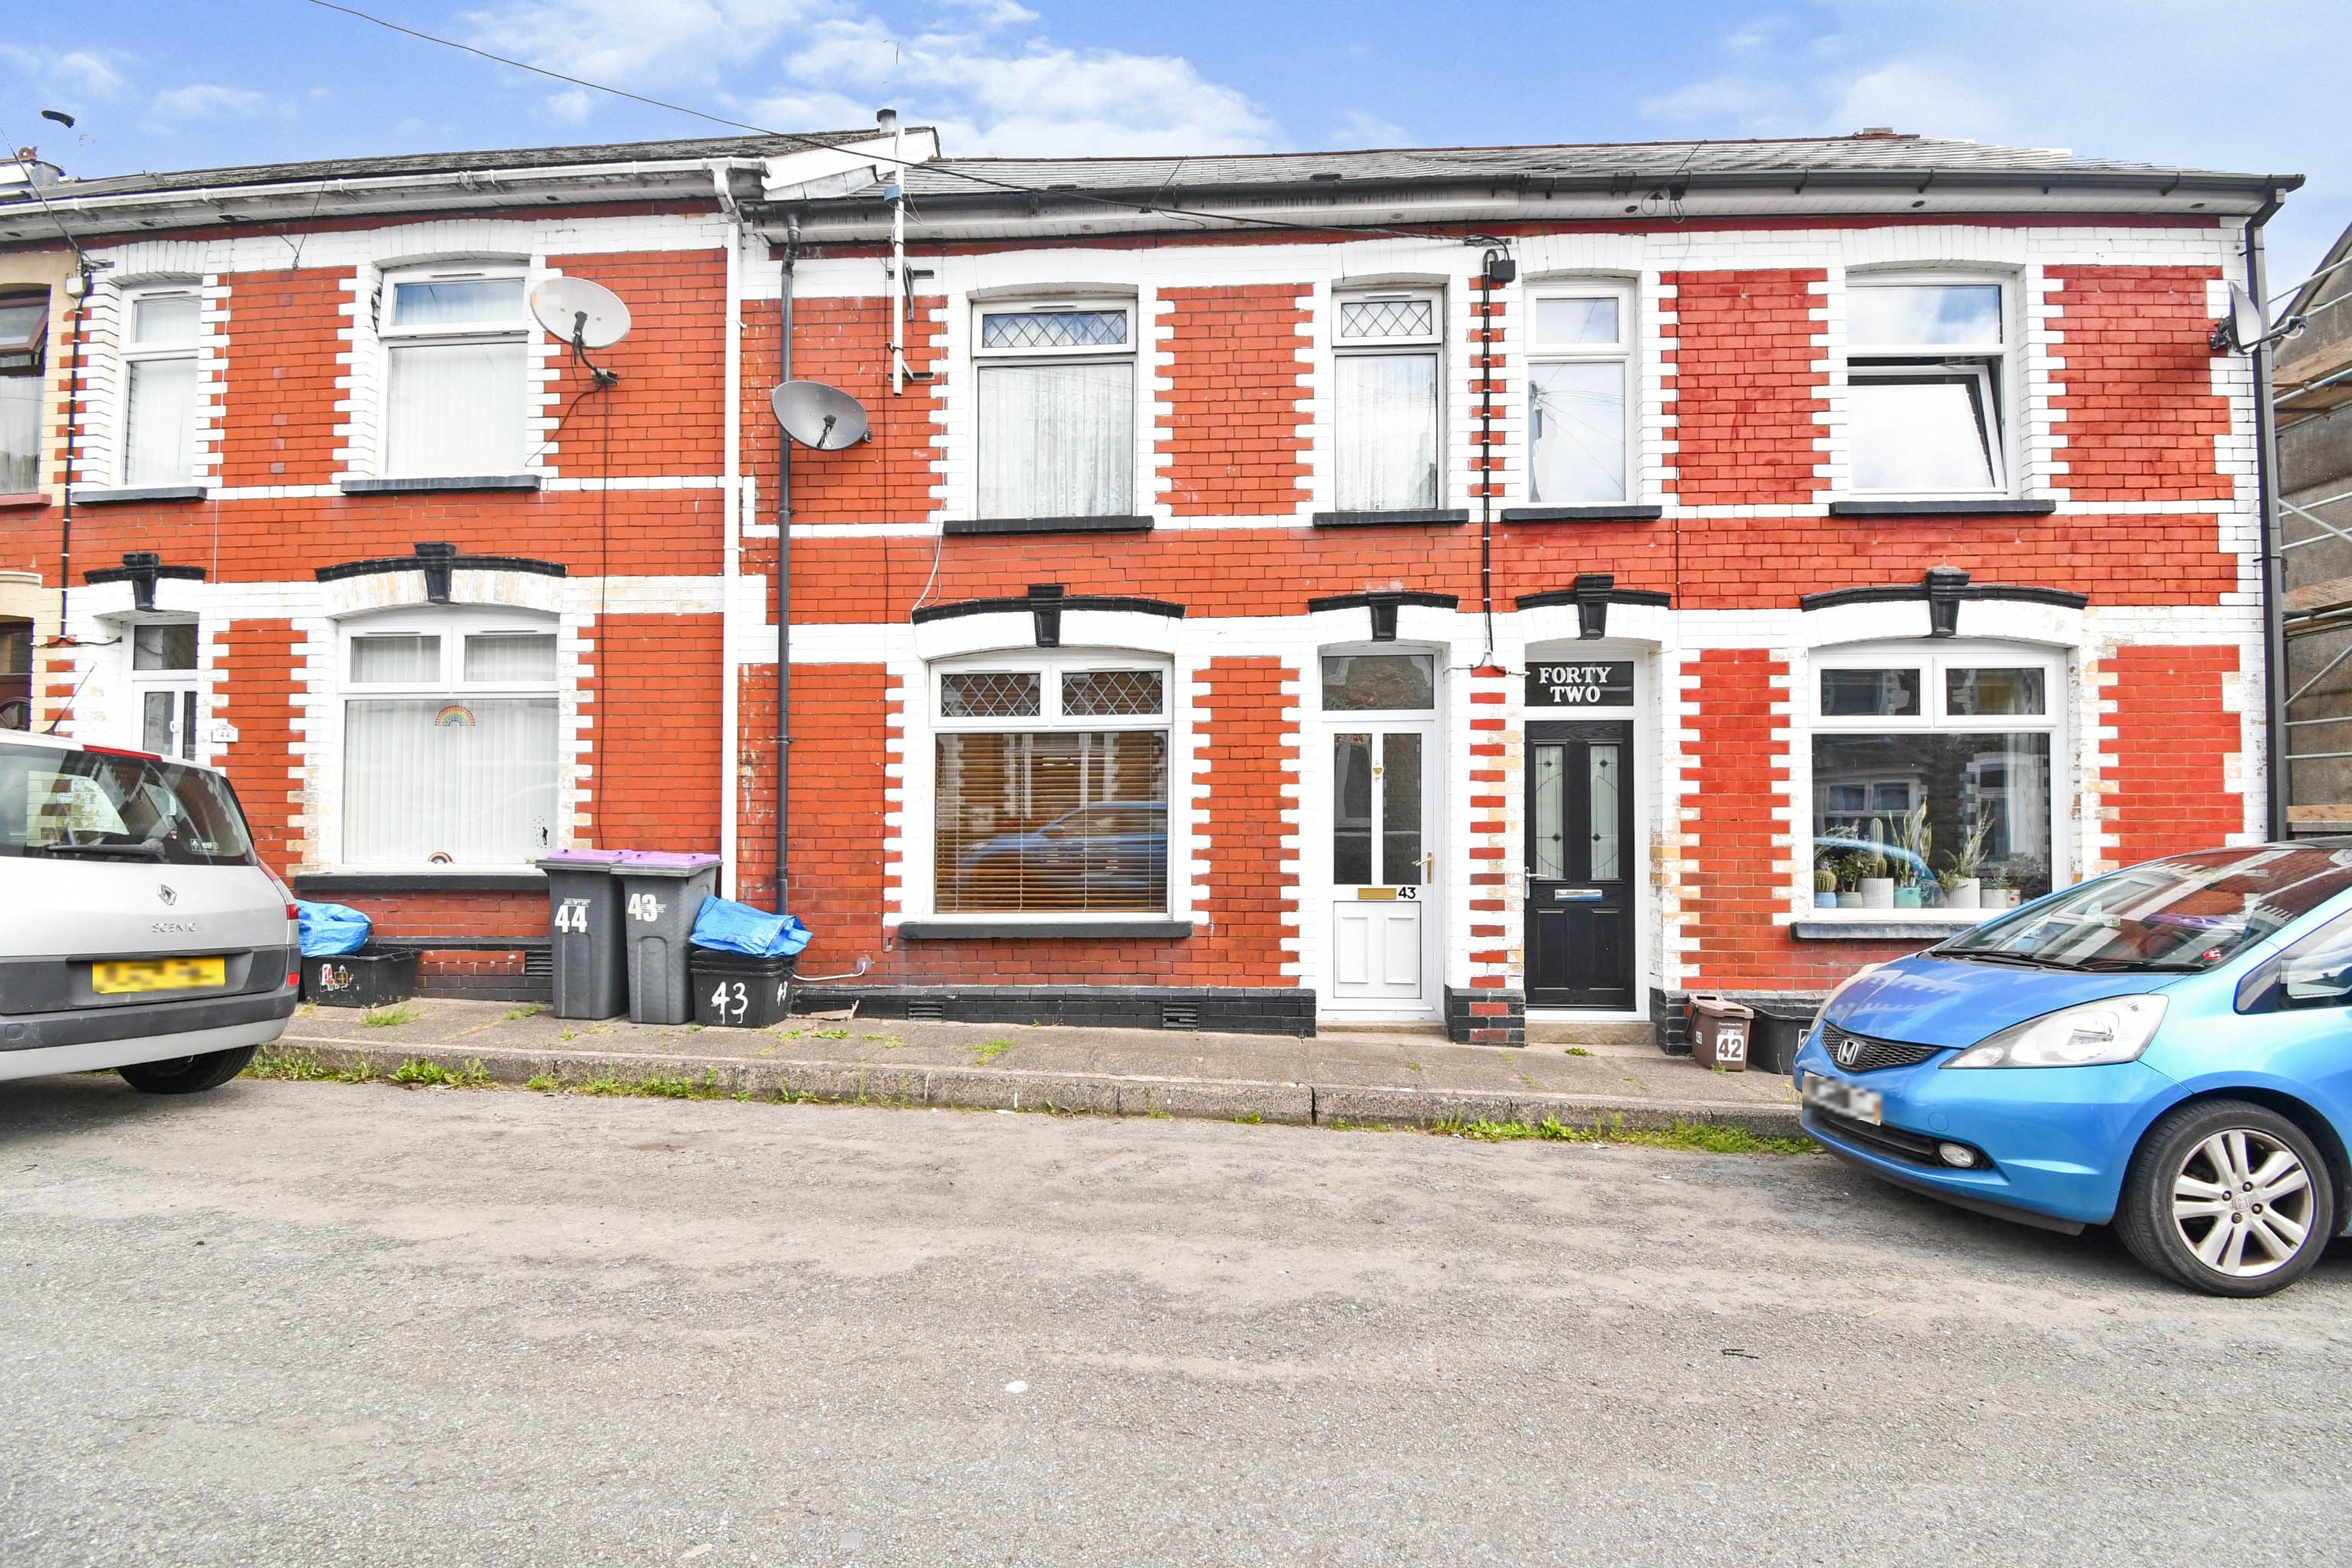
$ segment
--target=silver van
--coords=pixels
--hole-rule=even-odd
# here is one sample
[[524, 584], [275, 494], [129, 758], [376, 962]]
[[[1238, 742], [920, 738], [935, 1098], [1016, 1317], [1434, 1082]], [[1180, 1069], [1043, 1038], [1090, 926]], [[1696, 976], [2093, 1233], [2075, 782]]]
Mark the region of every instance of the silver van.
[[18, 732], [0, 740], [0, 1080], [110, 1068], [143, 1092], [184, 1094], [213, 1089], [236, 1076], [260, 1046], [278, 1037], [299, 998], [299, 940], [290, 892], [257, 859], [233, 790], [218, 772], [148, 754]]

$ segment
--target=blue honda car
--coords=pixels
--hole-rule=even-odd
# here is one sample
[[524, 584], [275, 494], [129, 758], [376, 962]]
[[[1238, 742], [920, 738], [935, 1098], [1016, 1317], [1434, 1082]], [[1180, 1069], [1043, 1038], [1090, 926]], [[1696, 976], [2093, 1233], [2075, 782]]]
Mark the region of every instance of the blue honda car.
[[1792, 1066], [1805, 1130], [1833, 1152], [1888, 1181], [1979, 1211], [2066, 1233], [2110, 1222], [2140, 1261], [2176, 1281], [2215, 1295], [2258, 1296], [2283, 1289], [2308, 1271], [2352, 1214], [2352, 849], [2339, 840], [2210, 850], [2149, 862], [2059, 891], [1935, 947], [1852, 977], [1832, 995]]

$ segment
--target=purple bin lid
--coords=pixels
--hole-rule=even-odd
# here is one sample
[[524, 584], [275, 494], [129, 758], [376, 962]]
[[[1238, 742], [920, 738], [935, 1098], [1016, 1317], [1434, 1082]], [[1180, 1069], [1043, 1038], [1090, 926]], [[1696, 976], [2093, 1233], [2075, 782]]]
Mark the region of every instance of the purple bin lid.
[[626, 850], [616, 852], [614, 868], [617, 873], [661, 876], [687, 876], [719, 864], [719, 857], [714, 854]]
[[595, 866], [608, 867], [621, 862], [629, 852], [619, 850], [595, 849], [571, 849], [554, 852], [533, 862], [542, 868], [550, 866], [565, 867]]

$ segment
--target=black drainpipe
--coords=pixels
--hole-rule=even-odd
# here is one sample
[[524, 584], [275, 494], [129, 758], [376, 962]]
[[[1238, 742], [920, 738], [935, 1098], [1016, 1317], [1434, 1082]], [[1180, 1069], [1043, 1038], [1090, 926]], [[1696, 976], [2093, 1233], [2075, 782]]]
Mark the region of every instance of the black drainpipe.
[[[774, 858], [775, 909], [779, 914], [789, 912], [789, 782], [791, 675], [790, 609], [792, 437], [778, 424], [778, 490], [776, 733], [776, 799]], [[780, 382], [792, 380], [794, 273], [801, 234], [796, 217], [788, 218], [781, 279], [780, 310]]]
[[[2263, 621], [2263, 650], [2268, 765], [2266, 772], [2267, 837], [2274, 842], [2288, 837], [2287, 800], [2289, 793], [2284, 651], [2283, 629], [2283, 564], [2277, 469], [2277, 433], [2272, 407], [2272, 349], [2266, 345], [2251, 353], [2257, 437], [2257, 469]], [[2263, 232], [2265, 222], [2282, 206], [2284, 195], [2276, 188], [2246, 224], [2247, 289], [2267, 323], [2266, 271]]]

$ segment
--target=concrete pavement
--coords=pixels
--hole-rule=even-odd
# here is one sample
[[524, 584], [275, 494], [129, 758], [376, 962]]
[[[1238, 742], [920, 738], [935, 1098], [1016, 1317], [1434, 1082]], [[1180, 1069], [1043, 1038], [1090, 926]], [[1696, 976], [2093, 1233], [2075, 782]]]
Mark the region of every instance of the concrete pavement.
[[457, 1072], [474, 1064], [498, 1081], [709, 1078], [723, 1093], [984, 1109], [1038, 1109], [1328, 1124], [1348, 1122], [1423, 1125], [1450, 1121], [1620, 1121], [1632, 1127], [1707, 1121], [1783, 1137], [1796, 1132], [1796, 1101], [1786, 1079], [1764, 1073], [1719, 1073], [1637, 1042], [1496, 1047], [1452, 1045], [1434, 1030], [1332, 1031], [1310, 1037], [802, 1017], [770, 1031], [566, 1021], [499, 1004], [424, 999], [405, 1005], [414, 1021], [372, 1026], [357, 1010], [307, 1007], [290, 1021], [280, 1051], [310, 1053], [323, 1067], [366, 1065], [380, 1076], [419, 1058]]

